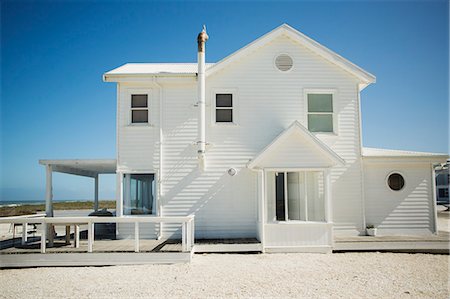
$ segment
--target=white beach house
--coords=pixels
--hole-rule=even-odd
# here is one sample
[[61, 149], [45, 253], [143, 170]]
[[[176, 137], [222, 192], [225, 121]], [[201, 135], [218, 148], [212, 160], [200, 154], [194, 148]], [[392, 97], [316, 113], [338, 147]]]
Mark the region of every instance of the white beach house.
[[[421, 235], [437, 233], [433, 165], [445, 162], [447, 155], [439, 154], [366, 148], [362, 147], [360, 101], [360, 91], [376, 81], [374, 76], [291, 27], [284, 24], [216, 63], [205, 63], [205, 43], [208, 38], [205, 29], [198, 37], [198, 63], [128, 63], [104, 74], [104, 81], [117, 83], [117, 216], [134, 215], [186, 216], [195, 214], [195, 235], [197, 239], [240, 238], [257, 238], [265, 251], [331, 251], [333, 246], [333, 235], [364, 235], [367, 224], [376, 226], [379, 235]], [[142, 231], [150, 238], [179, 236], [178, 226], [148, 224]], [[126, 236], [133, 231], [119, 225], [119, 236]]]

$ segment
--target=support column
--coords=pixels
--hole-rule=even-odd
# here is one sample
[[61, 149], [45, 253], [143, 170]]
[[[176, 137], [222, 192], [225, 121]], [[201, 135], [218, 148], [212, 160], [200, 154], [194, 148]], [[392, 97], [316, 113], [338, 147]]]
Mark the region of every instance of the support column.
[[22, 226], [22, 245], [25, 245], [27, 241], [27, 235], [28, 227], [28, 223], [23, 223]]
[[332, 216], [332, 210], [331, 205], [332, 207], [331, 198], [331, 180], [330, 169], [326, 169], [324, 172], [325, 194], [325, 212], [326, 220], [329, 224], [333, 221]]
[[[45, 203], [46, 213], [46, 217], [53, 217], [53, 204], [52, 199], [53, 201], [52, 180], [52, 174], [53, 170], [51, 165], [46, 165], [46, 194]], [[49, 242], [49, 246], [53, 246], [54, 233], [54, 229], [52, 224], [46, 225], [47, 229], [47, 235]]]
[[94, 199], [94, 211], [98, 211], [99, 205], [98, 201], [99, 199], [99, 175], [97, 174], [94, 179], [95, 179]]

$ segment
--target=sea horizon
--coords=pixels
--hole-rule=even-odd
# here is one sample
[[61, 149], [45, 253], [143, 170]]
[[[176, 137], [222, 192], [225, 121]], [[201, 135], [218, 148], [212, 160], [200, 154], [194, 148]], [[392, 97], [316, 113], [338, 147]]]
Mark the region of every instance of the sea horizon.
[[[26, 204], [31, 205], [45, 204], [45, 200], [36, 199], [20, 200], [6, 200], [0, 199], [0, 207], [10, 206], [9, 207], [24, 205]], [[93, 199], [53, 199], [53, 202], [81, 202], [94, 201]], [[105, 199], [101, 200], [98, 201], [104, 201], [115, 200], [113, 199]]]

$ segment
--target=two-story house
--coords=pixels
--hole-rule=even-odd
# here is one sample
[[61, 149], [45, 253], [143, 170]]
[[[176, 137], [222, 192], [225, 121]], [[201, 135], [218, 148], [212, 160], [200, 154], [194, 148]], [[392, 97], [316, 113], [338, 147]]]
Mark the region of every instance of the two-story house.
[[[362, 90], [375, 81], [376, 77], [289, 26], [284, 24], [216, 63], [204, 63], [207, 37], [205, 30], [198, 35], [198, 63], [128, 63], [104, 74], [104, 81], [117, 83], [117, 216], [136, 215], [152, 215], [173, 216], [195, 215], [195, 235], [197, 239], [254, 238], [260, 241], [265, 251], [310, 251], [327, 252], [332, 249], [333, 235], [364, 235], [367, 224], [374, 225], [380, 235], [413, 234], [421, 235], [437, 233], [433, 164], [445, 162], [448, 155], [367, 148], [362, 147], [360, 96]], [[151, 238], [179, 236], [180, 226], [166, 224], [141, 226], [141, 235]], [[118, 224], [118, 236], [124, 238], [133, 233], [132, 227]]]

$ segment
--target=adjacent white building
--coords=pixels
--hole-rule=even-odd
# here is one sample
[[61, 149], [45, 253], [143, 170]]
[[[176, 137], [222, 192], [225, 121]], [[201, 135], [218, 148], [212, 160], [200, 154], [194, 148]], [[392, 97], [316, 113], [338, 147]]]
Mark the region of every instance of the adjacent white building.
[[[329, 252], [333, 246], [333, 235], [364, 235], [367, 224], [374, 225], [380, 235], [415, 234], [436, 234], [436, 216], [433, 165], [445, 162], [448, 155], [366, 148], [362, 147], [360, 101], [360, 92], [375, 81], [376, 77], [287, 25], [284, 24], [216, 63], [205, 63], [205, 43], [208, 37], [204, 31], [198, 37], [198, 63], [128, 63], [104, 74], [104, 81], [117, 83], [117, 215], [168, 216], [195, 215], [195, 235], [197, 239], [257, 238], [265, 251], [310, 251]], [[141, 236], [151, 238], [180, 236], [180, 226], [167, 224], [159, 225], [141, 225]], [[119, 238], [133, 234], [133, 226], [118, 225]]]

